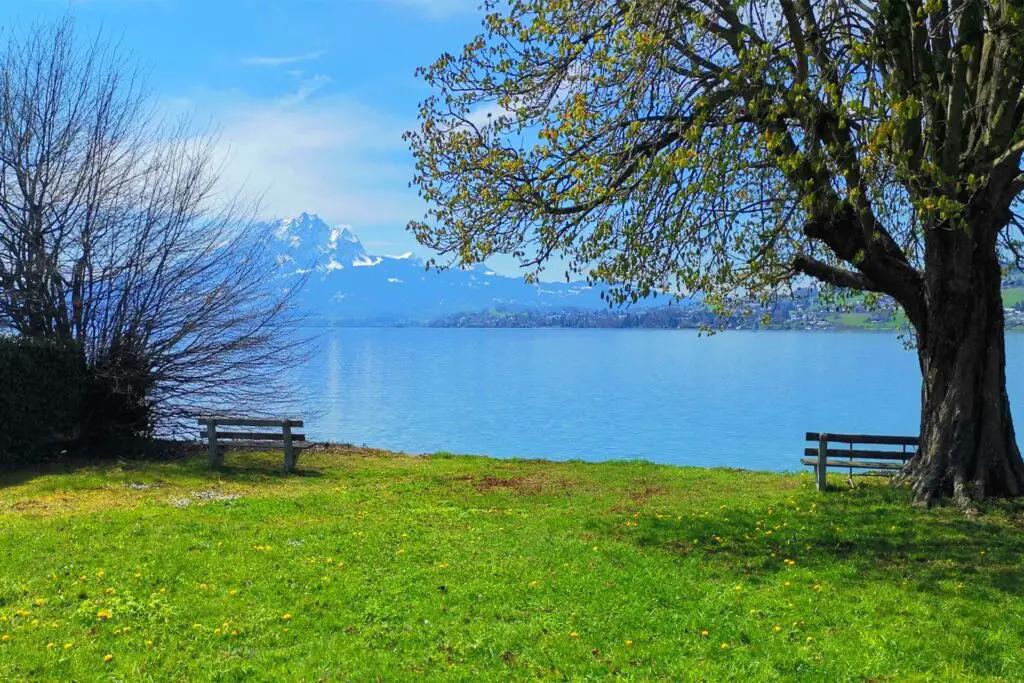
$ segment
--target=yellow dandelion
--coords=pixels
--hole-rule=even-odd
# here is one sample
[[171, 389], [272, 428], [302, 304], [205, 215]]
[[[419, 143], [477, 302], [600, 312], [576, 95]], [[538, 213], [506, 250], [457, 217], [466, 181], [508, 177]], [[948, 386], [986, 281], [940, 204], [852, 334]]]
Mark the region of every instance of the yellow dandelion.
[[11, 639], [10, 638], [9, 634], [5, 633], [1, 635], [0, 636], [0, 642], [7, 642]]
[[738, 584], [735, 586], [735, 590], [737, 591], [741, 591], [742, 590], [742, 586]]
[[96, 576], [99, 578], [103, 578], [105, 576], [105, 572], [102, 568], [96, 572]]
[[781, 631], [782, 629], [781, 625], [778, 625], [778, 624], [774, 626], [773, 631], [777, 633]]
[[108, 620], [112, 618], [112, 612], [108, 610], [99, 610], [96, 616], [97, 620]]
[[220, 628], [216, 628], [214, 631], [214, 634], [219, 636], [221, 634], [221, 630]]
[[529, 586], [532, 588], [537, 588], [539, 585], [539, 580], [534, 580], [530, 582]]
[[32, 620], [31, 625], [34, 626], [38, 626], [39, 624], [40, 623], [38, 618], [36, 618]]
[[108, 663], [113, 660], [113, 655], [111, 654], [106, 654], [103, 659], [104, 663]]
[[720, 649], [724, 650], [729, 648], [729, 644], [725, 642], [722, 642], [720, 646]]
[[151, 648], [153, 646], [153, 642], [152, 640], [148, 640], [144, 643], [147, 648]]
[[397, 552], [398, 555], [404, 554], [405, 550], [403, 548], [399, 548]]
[[284, 621], [288, 621], [292, 619], [292, 614], [290, 613], [284, 613], [281, 618]]
[[578, 638], [578, 633], [574, 631], [569, 633], [569, 637], [574, 639], [577, 638]]
[[113, 595], [116, 593], [115, 589], [111, 587], [108, 587], [104, 589], [104, 593], [108, 595]]
[[82, 575], [79, 577], [79, 581], [81, 582], [85, 582], [87, 579], [88, 578], [84, 575]]
[[234, 596], [237, 594], [237, 590], [235, 589], [231, 589], [228, 591], [228, 595], [233, 597]]
[[706, 630], [702, 630], [700, 636], [705, 638], [709, 636], [709, 632]]
[[809, 643], [813, 641], [814, 640], [813, 636], [807, 636], [807, 637], [806, 641]]
[[784, 586], [788, 588], [789, 587], [791, 587], [791, 583], [790, 581], [786, 581], [785, 583], [784, 581]]
[[73, 648], [73, 643], [69, 642], [67, 643], [65, 643], [63, 647], [65, 651], [66, 650], [69, 650]]
[[633, 643], [633, 641], [628, 639], [625, 641], [625, 645], [628, 647], [632, 647]]
[[52, 649], [56, 647], [55, 644], [56, 643], [50, 642], [46, 644], [47, 649]]
[[238, 631], [236, 630], [232, 630], [230, 635], [233, 637], [235, 637], [238, 635]]
[[597, 551], [599, 550], [598, 546], [594, 546], [592, 549], [593, 551]]
[[813, 586], [813, 590], [815, 591], [819, 591], [821, 590], [821, 586], [820, 584], [816, 584]]
[[38, 606], [43, 606], [47, 604], [47, 600], [43, 598], [37, 598], [34, 603]]
[[199, 589], [202, 590], [206, 590], [208, 589], [208, 585], [204, 583], [200, 583], [202, 584], [199, 584]]
[[449, 567], [449, 563], [445, 562], [440, 562], [442, 563], [438, 563], [437, 567], [442, 569], [445, 568]]
[[142, 578], [142, 573], [140, 572], [136, 572], [134, 576], [135, 576], [136, 579], [138, 579]]

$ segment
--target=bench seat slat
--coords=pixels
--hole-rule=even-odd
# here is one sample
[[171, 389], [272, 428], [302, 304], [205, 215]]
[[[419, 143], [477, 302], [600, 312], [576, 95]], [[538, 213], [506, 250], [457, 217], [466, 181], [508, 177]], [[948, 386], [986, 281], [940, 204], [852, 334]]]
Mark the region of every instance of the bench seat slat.
[[[908, 460], [914, 456], [914, 452], [887, 451], [865, 450], [856, 449], [852, 450], [838, 449], [827, 449], [827, 457], [847, 458], [847, 457], [867, 459], [896, 460]], [[815, 448], [805, 448], [804, 456], [818, 456], [818, 449]]]
[[[826, 459], [826, 467], [830, 468], [845, 469], [863, 469], [886, 470], [903, 470], [903, 464], [885, 462], [874, 462], [850, 460], [838, 460]], [[816, 466], [818, 463], [818, 458], [804, 458], [800, 461], [806, 465], [812, 465]]]
[[[915, 436], [864, 435], [850, 434], [827, 433], [826, 436], [829, 443], [838, 442], [842, 443], [865, 444], [904, 445], [915, 446], [918, 444], [919, 438]], [[820, 437], [820, 433], [816, 432], [806, 432], [806, 440], [817, 442]]]
[[[217, 431], [216, 436], [217, 440], [245, 440], [274, 441], [283, 443], [284, 439], [283, 431], [274, 433], [250, 432], [243, 432]], [[300, 433], [293, 433], [292, 437], [294, 441], [305, 441], [305, 435]], [[204, 430], [198, 432], [199, 437], [203, 439], [208, 439], [208, 433]]]
[[208, 416], [199, 418], [197, 421], [199, 425], [207, 425], [212, 422], [219, 426], [245, 426], [268, 427], [283, 427], [286, 423], [293, 427], [304, 427], [303, 420], [293, 419], [256, 419], [233, 417], [224, 417]]
[[[246, 449], [268, 449], [279, 450], [283, 445], [279, 442], [273, 442], [257, 440], [233, 440], [231, 441], [218, 441], [217, 445], [223, 447]], [[312, 442], [300, 441], [295, 441], [292, 445], [295, 450], [302, 450], [310, 448], [314, 445]]]

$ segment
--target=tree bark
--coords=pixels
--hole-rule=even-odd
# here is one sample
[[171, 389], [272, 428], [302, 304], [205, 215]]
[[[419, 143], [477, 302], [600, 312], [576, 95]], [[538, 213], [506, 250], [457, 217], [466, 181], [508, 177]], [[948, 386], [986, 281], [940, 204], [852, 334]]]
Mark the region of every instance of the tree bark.
[[1017, 445], [1006, 387], [1004, 319], [1001, 292], [1001, 271], [994, 244], [989, 248], [975, 244], [965, 250], [964, 242], [951, 235], [959, 243], [934, 265], [943, 271], [926, 278], [926, 320], [916, 322], [919, 359], [922, 373], [922, 406], [919, 450], [899, 478], [912, 485], [916, 504], [929, 505], [948, 495], [965, 510], [974, 511], [974, 503], [993, 496], [1017, 496], [1024, 493], [1024, 463]]

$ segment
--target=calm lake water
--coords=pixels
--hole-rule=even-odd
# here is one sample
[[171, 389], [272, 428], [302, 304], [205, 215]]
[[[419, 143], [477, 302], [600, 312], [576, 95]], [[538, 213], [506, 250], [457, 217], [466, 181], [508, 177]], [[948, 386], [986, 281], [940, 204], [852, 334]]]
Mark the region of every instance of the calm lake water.
[[[317, 356], [296, 377], [312, 397], [303, 411], [309, 439], [347, 442], [413, 453], [444, 451], [505, 457], [599, 460], [639, 458], [661, 463], [773, 470], [798, 470], [805, 431], [917, 434], [920, 383], [916, 358], [894, 334], [869, 333], [764, 331], [723, 333], [704, 338], [691, 331], [510, 329], [374, 329], [333, 330], [320, 338]], [[1010, 334], [1007, 340], [1010, 395], [1018, 425], [1024, 423], [1024, 334]]]

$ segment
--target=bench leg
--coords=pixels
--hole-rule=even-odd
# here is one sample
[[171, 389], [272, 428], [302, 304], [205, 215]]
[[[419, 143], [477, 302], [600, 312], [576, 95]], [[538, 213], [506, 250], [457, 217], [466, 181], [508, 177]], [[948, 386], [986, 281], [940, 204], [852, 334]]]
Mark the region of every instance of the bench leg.
[[208, 454], [211, 467], [215, 468], [221, 465], [223, 456], [223, 452], [219, 447], [217, 443], [216, 430], [216, 426], [212, 421], [207, 427], [208, 450]]
[[287, 423], [283, 426], [284, 446], [284, 468], [286, 472], [291, 473], [295, 471], [296, 457], [296, 453], [292, 441], [291, 425]]
[[825, 491], [827, 486], [826, 471], [827, 473], [827, 446], [828, 442], [826, 434], [820, 434], [819, 438], [818, 455], [818, 462], [815, 467], [817, 482], [817, 489], [820, 491]]

